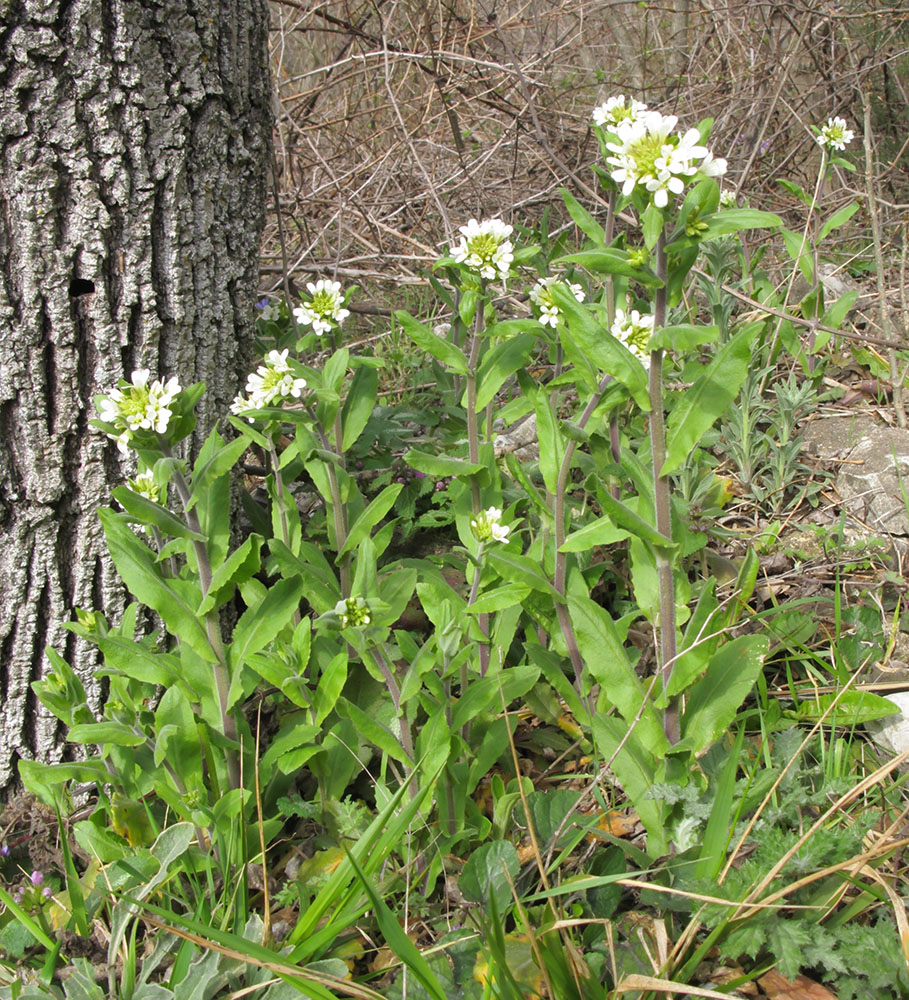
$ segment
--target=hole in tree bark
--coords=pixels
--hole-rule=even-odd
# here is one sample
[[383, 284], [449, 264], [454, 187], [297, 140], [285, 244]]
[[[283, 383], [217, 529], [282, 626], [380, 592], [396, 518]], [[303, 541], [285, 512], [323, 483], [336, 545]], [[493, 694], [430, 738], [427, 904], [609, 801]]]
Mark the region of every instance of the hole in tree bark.
[[74, 278], [69, 285], [69, 297], [74, 298], [95, 292], [95, 287], [93, 282], [89, 280], [80, 278]]

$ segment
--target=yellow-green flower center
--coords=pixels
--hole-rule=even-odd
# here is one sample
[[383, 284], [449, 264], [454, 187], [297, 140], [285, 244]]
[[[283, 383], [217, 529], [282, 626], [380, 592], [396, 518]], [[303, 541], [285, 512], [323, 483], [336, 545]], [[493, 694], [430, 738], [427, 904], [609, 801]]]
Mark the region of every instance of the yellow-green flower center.
[[640, 176], [656, 174], [656, 160], [660, 158], [664, 147], [668, 142], [667, 138], [656, 135], [646, 135], [633, 144], [630, 150], [630, 155], [637, 167], [637, 172]]
[[140, 418], [144, 417], [149, 401], [149, 393], [147, 389], [142, 387], [132, 387], [130, 391], [124, 394], [120, 402], [119, 407], [121, 412], [125, 418], [136, 417]]
[[650, 329], [641, 326], [633, 325], [628, 332], [627, 337], [628, 346], [636, 348], [645, 354], [649, 353], [649, 344], [651, 333]]
[[484, 233], [472, 237], [468, 240], [470, 251], [482, 260], [487, 261], [491, 260], [499, 248], [499, 240], [493, 235], [488, 233]]
[[313, 297], [310, 306], [313, 312], [321, 316], [332, 315], [336, 304], [335, 297], [331, 292], [319, 291]]

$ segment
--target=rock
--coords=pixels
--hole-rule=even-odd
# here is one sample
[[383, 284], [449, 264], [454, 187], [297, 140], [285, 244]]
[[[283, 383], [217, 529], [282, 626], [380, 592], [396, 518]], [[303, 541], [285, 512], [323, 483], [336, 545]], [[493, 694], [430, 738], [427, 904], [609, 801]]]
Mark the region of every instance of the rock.
[[899, 712], [883, 719], [865, 723], [865, 727], [875, 744], [895, 754], [899, 754], [909, 750], [909, 691], [901, 691], [896, 693], [886, 692], [886, 698], [897, 706]]
[[836, 485], [848, 513], [866, 525], [874, 533], [909, 536], [909, 431], [897, 427], [875, 426], [868, 430], [847, 455], [848, 464], [843, 464], [837, 476]]

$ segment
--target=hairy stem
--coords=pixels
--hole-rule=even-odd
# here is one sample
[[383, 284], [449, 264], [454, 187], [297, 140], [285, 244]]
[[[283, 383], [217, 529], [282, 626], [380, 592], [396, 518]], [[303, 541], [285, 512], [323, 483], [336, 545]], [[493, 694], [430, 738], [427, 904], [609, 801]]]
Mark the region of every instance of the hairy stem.
[[[468, 451], [470, 464], [479, 464], [479, 423], [476, 411], [477, 389], [477, 368], [483, 333], [485, 328], [485, 299], [481, 297], [477, 305], [468, 361], [468, 373], [466, 377]], [[470, 482], [473, 516], [479, 515], [481, 508], [481, 501], [479, 481], [474, 474]], [[485, 676], [489, 666], [490, 654], [488, 642], [481, 642], [479, 648], [480, 670], [481, 676]], [[478, 615], [478, 625], [484, 636], [488, 636], [489, 615]], [[462, 689], [462, 698], [466, 690], [466, 684]]]
[[[651, 351], [649, 385], [651, 407], [650, 428], [656, 522], [657, 531], [671, 542], [672, 532], [669, 478], [660, 474], [666, 458], [664, 406], [662, 381], [663, 349]], [[659, 667], [664, 691], [669, 682], [676, 656], [675, 595], [672, 560], [663, 549], [656, 553], [660, 605], [658, 630], [660, 643]], [[654, 329], [658, 330], [666, 324], [666, 295], [665, 284], [668, 276], [665, 249], [665, 236], [661, 234], [657, 246], [657, 274], [664, 284], [656, 291], [654, 313]], [[677, 743], [680, 737], [678, 704], [674, 701], [666, 708], [664, 716], [664, 729], [670, 742]]]

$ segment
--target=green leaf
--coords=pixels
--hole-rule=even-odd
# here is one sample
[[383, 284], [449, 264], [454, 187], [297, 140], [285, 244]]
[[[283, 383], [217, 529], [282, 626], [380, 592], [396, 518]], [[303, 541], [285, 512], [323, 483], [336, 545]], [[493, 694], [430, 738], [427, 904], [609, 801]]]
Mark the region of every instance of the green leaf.
[[480, 595], [466, 610], [472, 614], [486, 614], [504, 610], [510, 607], [521, 604], [530, 592], [530, 588], [524, 584], [516, 583], [508, 583]]
[[113, 488], [111, 495], [131, 516], [130, 520], [156, 525], [165, 537], [181, 538], [205, 542], [205, 536], [190, 529], [183, 521], [161, 505], [124, 486]]
[[356, 370], [342, 408], [342, 450], [347, 451], [358, 439], [368, 423], [374, 409], [378, 387], [378, 372], [370, 367], [362, 366]]
[[480, 412], [491, 402], [507, 378], [516, 371], [527, 366], [532, 352], [537, 343], [537, 337], [530, 332], [509, 338], [498, 344], [487, 353], [480, 365], [477, 378], [478, 385], [475, 412]]
[[838, 329], [842, 324], [858, 297], [858, 291], [852, 291], [845, 294], [826, 310], [822, 319], [822, 325]]
[[484, 555], [490, 566], [505, 580], [511, 583], [522, 584], [533, 590], [548, 593], [561, 603], [563, 599], [540, 569], [537, 562], [523, 555], [500, 549], [488, 549]]
[[189, 510], [197, 503], [202, 493], [217, 479], [228, 473], [249, 447], [247, 439], [240, 437], [226, 444], [214, 430], [200, 453], [193, 470], [191, 496], [188, 506]]
[[768, 637], [761, 635], [746, 635], [733, 640], [720, 648], [709, 661], [705, 675], [689, 689], [681, 725], [684, 744], [697, 753], [713, 744], [729, 729], [740, 707], [751, 690], [761, 670], [769, 648]]
[[870, 722], [900, 714], [900, 709], [892, 701], [871, 692], [849, 690], [835, 694], [813, 695], [807, 699], [799, 701], [794, 713], [800, 721], [817, 722], [823, 715], [827, 725], [851, 728]]
[[853, 216], [860, 206], [858, 201], [854, 201], [849, 203], [831, 215], [823, 224], [818, 234], [817, 241], [819, 243], [823, 241], [827, 235], [835, 229], [843, 225]]
[[96, 723], [85, 723], [72, 726], [67, 735], [67, 740], [74, 743], [102, 745], [107, 744], [134, 747], [144, 744], [146, 740], [145, 735], [124, 724], [111, 721], [104, 721]]
[[163, 578], [154, 562], [153, 554], [120, 517], [108, 508], [98, 512], [113, 560], [122, 579], [129, 590], [138, 600], [158, 613], [172, 634], [188, 644], [196, 653], [208, 662], [214, 663], [217, 659], [209, 643], [204, 626], [194, 610], [202, 599], [198, 587], [188, 582]]
[[566, 320], [571, 339], [597, 366], [600, 370], [614, 377], [627, 388], [640, 408], [646, 412], [650, 409], [647, 373], [639, 361], [596, 317], [586, 305], [578, 303], [567, 287], [556, 285], [551, 289], [553, 298]]
[[662, 349], [680, 351], [686, 351], [702, 345], [712, 343], [719, 339], [720, 332], [717, 326], [703, 326], [691, 324], [678, 324], [672, 326], [668, 326], [655, 331], [650, 340], [650, 349]]
[[801, 233], [797, 233], [784, 228], [781, 233], [787, 252], [792, 260], [797, 262], [803, 276], [810, 286], [814, 285], [815, 280], [814, 275], [812, 246], [810, 241]]
[[604, 490], [600, 496], [600, 503], [606, 515], [612, 519], [616, 525], [627, 530], [631, 534], [658, 549], [670, 553], [678, 549], [678, 545], [661, 534], [656, 528], [628, 506], [615, 498]]
[[425, 474], [440, 478], [450, 476], [468, 476], [477, 474], [485, 468], [482, 464], [469, 462], [465, 460], [446, 455], [436, 455], [415, 450], [410, 450], [403, 456], [405, 462], [413, 468]]
[[320, 725], [334, 708], [346, 682], [348, 674], [348, 657], [346, 649], [338, 653], [322, 671], [314, 699], [316, 724]]
[[110, 632], [107, 636], [97, 639], [97, 644], [104, 656], [104, 666], [96, 671], [96, 677], [119, 673], [144, 683], [166, 686], [175, 681], [180, 675], [179, 659], [171, 654], [148, 649], [139, 643]]
[[52, 808], [63, 787], [70, 782], [85, 783], [95, 782], [101, 785], [111, 780], [104, 763], [99, 759], [81, 762], [50, 764], [35, 761], [19, 760], [18, 765], [19, 774], [26, 789], [42, 802]]
[[537, 438], [539, 449], [539, 469], [547, 490], [551, 495], [556, 493], [560, 468], [563, 457], [562, 441], [555, 415], [547, 393], [539, 390], [535, 395], [534, 401], [537, 420]]
[[560, 191], [570, 216], [580, 230], [599, 247], [606, 247], [606, 236], [605, 231], [595, 219], [577, 200], [567, 189], [561, 187]]
[[613, 716], [598, 716], [592, 719], [592, 732], [599, 756], [604, 763], [608, 762], [640, 818], [648, 834], [647, 851], [652, 858], [660, 857], [668, 853], [669, 843], [665, 827], [664, 802], [652, 797], [651, 791], [657, 779], [654, 758], [641, 747], [634, 731], [629, 732], [627, 723]]
[[350, 700], [342, 697], [338, 701], [336, 706], [339, 713], [342, 717], [349, 718], [356, 728], [358, 733], [390, 757], [413, 768], [415, 763], [409, 759], [397, 737], [385, 726]]
[[580, 651], [586, 668], [599, 684], [604, 695], [615, 706], [629, 725], [637, 719], [635, 731], [640, 744], [652, 753], [662, 755], [668, 751], [669, 744], [664, 733], [661, 720], [651, 704], [647, 704], [643, 684], [631, 664], [610, 614], [589, 598], [571, 592], [568, 599], [568, 608]]
[[664, 213], [652, 201], [647, 204], [642, 217], [642, 232], [646, 248], [651, 251], [656, 245], [665, 225]]
[[751, 356], [751, 345], [762, 324], [756, 322], [747, 325], [718, 349], [713, 359], [702, 371], [691, 386], [676, 403], [667, 421], [666, 436], [667, 457], [660, 472], [660, 476], [666, 476], [680, 468], [693, 448], [699, 443], [703, 435], [726, 410], [736, 397], [747, 374]]
[[228, 653], [232, 671], [237, 671], [250, 655], [260, 651], [278, 635], [284, 627], [292, 624], [294, 612], [298, 610], [306, 583], [299, 577], [278, 580], [269, 588], [261, 602], [247, 609], [236, 624]]
[[603, 516], [568, 536], [560, 548], [559, 552], [581, 552], [588, 551], [596, 546], [612, 544], [628, 537], [629, 531], [616, 525], [612, 518], [608, 516]]
[[369, 534], [374, 526], [380, 522], [393, 506], [403, 487], [399, 482], [388, 486], [372, 500], [350, 528], [347, 539], [338, 553], [338, 560], [356, 548]]
[[707, 229], [700, 234], [700, 240], [712, 239], [717, 236], [732, 234], [749, 229], [771, 229], [783, 226], [783, 220], [778, 216], [772, 213], [753, 209], [743, 208], [741, 209], [724, 209], [715, 214], [703, 217], [700, 221], [707, 224]]
[[204, 776], [202, 770], [202, 754], [196, 724], [196, 718], [188, 699], [180, 687], [175, 685], [166, 690], [155, 711], [155, 729], [157, 736], [154, 752], [154, 759], [157, 767], [167, 758], [178, 767], [180, 777], [188, 788], [198, 789], [204, 787]]
[[581, 796], [581, 792], [568, 788], [552, 788], [532, 792], [527, 795], [527, 802], [534, 829], [542, 847], [548, 846], [563, 825], [563, 829], [556, 846], [563, 847], [576, 833], [573, 827], [577, 821], [565, 823], [566, 818], [572, 813]]
[[611, 248], [605, 249], [582, 251], [559, 258], [559, 263], [573, 263], [578, 264], [598, 274], [612, 274], [632, 278], [640, 284], [650, 287], [661, 287], [663, 283], [650, 269], [637, 267], [632, 264], [626, 251]]
[[202, 616], [231, 598], [235, 587], [245, 582], [257, 573], [261, 567], [261, 547], [264, 540], [260, 535], [251, 534], [246, 539], [213, 574], [208, 593], [200, 603], [197, 613]]
[[395, 317], [405, 331], [417, 345], [421, 349], [435, 358], [452, 371], [458, 374], [467, 375], [469, 370], [466, 356], [458, 347], [449, 341], [439, 336], [431, 329], [421, 324], [405, 311], [396, 311]]
[[512, 891], [511, 886], [517, 878], [520, 871], [520, 862], [516, 848], [509, 840], [493, 840], [481, 845], [472, 853], [464, 867], [459, 882], [459, 887], [464, 896], [470, 901], [488, 907], [490, 898], [494, 899], [498, 911], [504, 913], [512, 899]]

